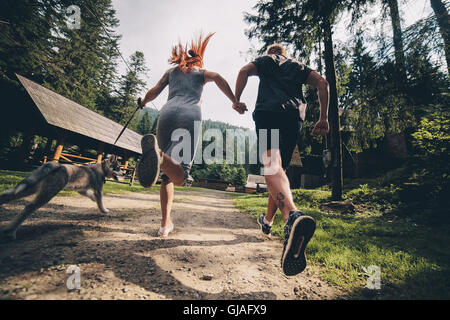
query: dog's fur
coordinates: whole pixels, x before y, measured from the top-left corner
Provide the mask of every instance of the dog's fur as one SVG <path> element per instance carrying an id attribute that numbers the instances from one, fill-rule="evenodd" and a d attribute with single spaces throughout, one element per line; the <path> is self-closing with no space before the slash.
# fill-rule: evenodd
<path id="1" fill-rule="evenodd" d="M 74 190 L 96 202 L 101 212 L 108 214 L 109 210 L 105 208 L 103 201 L 103 185 L 107 178 L 113 178 L 117 180 L 118 176 L 123 175 L 116 157 L 112 155 L 100 163 L 80 166 L 50 162 L 43 165 L 35 170 L 14 188 L 6 191 L 0 195 L 0 205 L 21 198 L 37 193 L 37 195 L 33 201 L 27 205 L 23 211 L 19 214 L 8 224 L 4 227 L 0 229 L 0 238 L 16 239 L 16 232 L 21 223 L 32 213 L 47 203 L 63 189 Z"/>

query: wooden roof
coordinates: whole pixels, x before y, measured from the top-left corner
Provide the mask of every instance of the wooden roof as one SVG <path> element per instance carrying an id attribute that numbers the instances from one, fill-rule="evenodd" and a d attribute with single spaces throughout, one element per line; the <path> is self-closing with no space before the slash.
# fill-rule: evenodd
<path id="1" fill-rule="evenodd" d="M 46 122 L 51 125 L 60 128 L 103 142 L 108 144 L 113 145 L 123 126 L 89 109 L 26 78 L 16 74 L 18 78 L 43 116 Z M 140 142 L 142 136 L 132 130 L 126 129 L 118 141 L 115 146 L 140 154 L 142 153 Z"/>

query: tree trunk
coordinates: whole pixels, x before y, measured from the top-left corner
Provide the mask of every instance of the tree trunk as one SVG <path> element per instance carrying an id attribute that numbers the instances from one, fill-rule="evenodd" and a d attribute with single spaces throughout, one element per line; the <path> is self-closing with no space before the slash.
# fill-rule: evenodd
<path id="1" fill-rule="evenodd" d="M 443 0 L 430 0 L 432 8 L 434 12 L 437 19 L 441 35 L 443 39 L 448 73 L 450 73 L 450 18 L 447 11 L 446 7 L 442 1 Z"/>
<path id="2" fill-rule="evenodd" d="M 329 146 L 331 150 L 332 162 L 330 172 L 331 172 L 332 190 L 332 199 L 338 201 L 342 200 L 343 180 L 342 155 L 342 147 L 340 129 L 340 122 L 338 106 L 338 101 L 336 77 L 333 49 L 332 31 L 330 22 L 327 18 L 324 24 L 324 54 L 326 78 L 329 84 L 330 95 L 329 108 L 330 138 L 330 144 Z"/>
<path id="3" fill-rule="evenodd" d="M 399 75 L 399 78 L 402 91 L 404 91 L 406 84 L 407 78 L 405 64 L 406 66 L 406 61 L 404 53 L 404 48 L 403 44 L 402 33 L 400 17 L 398 6 L 398 0 L 387 0 L 388 5 L 390 10 L 390 14 L 393 30 L 393 38 L 397 71 Z"/>

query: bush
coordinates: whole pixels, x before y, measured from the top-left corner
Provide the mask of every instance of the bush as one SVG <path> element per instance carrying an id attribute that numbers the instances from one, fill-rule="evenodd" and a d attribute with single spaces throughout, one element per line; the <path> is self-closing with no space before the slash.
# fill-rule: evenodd
<path id="1" fill-rule="evenodd" d="M 237 167 L 237 171 L 234 177 L 234 178 L 233 182 L 235 186 L 245 186 L 245 185 L 247 181 L 247 174 L 244 168 L 242 167 L 238 168 Z"/>
<path id="2" fill-rule="evenodd" d="M 421 120 L 416 132 L 412 134 L 414 151 L 414 156 L 411 160 L 410 165 L 411 169 L 414 173 L 410 181 L 410 188 L 412 192 L 429 204 L 427 208 L 433 212 L 443 213 L 448 210 L 450 187 L 450 113 L 445 111 L 431 113 L 426 117 Z"/>
<path id="3" fill-rule="evenodd" d="M 413 142 L 412 142 L 415 149 L 415 155 L 413 161 L 417 168 L 425 170 L 424 174 L 429 176 L 435 179 L 444 180 L 448 182 L 450 169 L 450 121 L 449 114 L 440 114 L 434 113 L 421 120 L 417 131 L 412 134 Z"/>

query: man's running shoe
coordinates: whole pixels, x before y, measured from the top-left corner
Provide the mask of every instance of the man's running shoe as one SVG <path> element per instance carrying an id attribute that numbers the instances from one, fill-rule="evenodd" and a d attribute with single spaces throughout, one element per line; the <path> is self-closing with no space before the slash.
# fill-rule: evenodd
<path id="1" fill-rule="evenodd" d="M 313 218 L 305 215 L 299 211 L 291 211 L 287 222 L 284 229 L 285 237 L 284 246 L 281 261 L 281 266 L 285 275 L 292 276 L 301 273 L 306 267 L 306 261 L 305 250 L 308 243 L 315 231 L 316 224 Z"/>
<path id="2" fill-rule="evenodd" d="M 265 214 L 261 214 L 257 220 L 258 223 L 261 227 L 262 232 L 265 234 L 269 235 L 271 230 L 272 225 L 268 224 L 269 223 L 264 222 Z"/>

